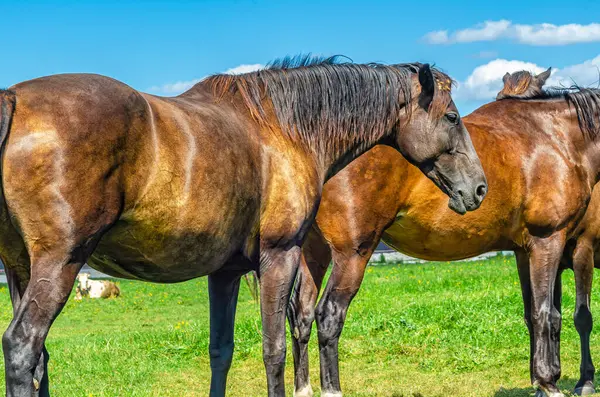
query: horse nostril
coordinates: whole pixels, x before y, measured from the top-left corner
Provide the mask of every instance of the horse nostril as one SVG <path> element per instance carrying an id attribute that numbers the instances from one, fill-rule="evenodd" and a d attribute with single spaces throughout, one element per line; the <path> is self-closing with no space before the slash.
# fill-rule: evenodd
<path id="1" fill-rule="evenodd" d="M 476 195 L 480 198 L 482 199 L 486 194 L 487 192 L 487 186 L 484 184 L 480 184 L 476 189 Z"/>

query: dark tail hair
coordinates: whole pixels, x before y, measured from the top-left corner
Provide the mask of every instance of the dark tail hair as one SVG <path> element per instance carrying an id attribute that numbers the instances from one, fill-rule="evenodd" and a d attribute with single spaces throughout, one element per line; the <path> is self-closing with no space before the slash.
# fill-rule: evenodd
<path id="1" fill-rule="evenodd" d="M 0 90 L 0 151 L 3 147 L 9 131 L 12 119 L 16 104 L 16 97 L 14 92 L 7 90 Z"/>

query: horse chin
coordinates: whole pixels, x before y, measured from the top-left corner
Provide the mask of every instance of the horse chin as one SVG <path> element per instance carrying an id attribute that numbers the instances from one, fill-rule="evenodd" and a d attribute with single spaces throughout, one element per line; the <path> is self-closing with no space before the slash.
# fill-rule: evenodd
<path id="1" fill-rule="evenodd" d="M 461 215 L 464 215 L 467 211 L 465 204 L 460 196 L 458 197 L 452 195 L 449 200 L 448 207 L 455 212 Z"/>

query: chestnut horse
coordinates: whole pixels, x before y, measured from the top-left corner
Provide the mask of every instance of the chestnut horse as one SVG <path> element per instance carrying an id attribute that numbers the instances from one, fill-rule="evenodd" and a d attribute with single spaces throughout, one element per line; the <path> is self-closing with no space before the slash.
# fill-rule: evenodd
<path id="1" fill-rule="evenodd" d="M 574 313 L 574 322 L 580 338 L 581 357 L 580 370 L 580 378 L 575 389 L 576 394 L 588 395 L 595 392 L 594 383 L 595 368 L 592 361 L 590 346 L 590 336 L 593 325 L 592 315 L 590 310 L 591 292 L 594 266 L 600 268 L 600 188 L 597 184 L 593 189 L 591 199 L 584 216 L 572 236 L 568 241 L 563 254 L 556 282 L 560 283 L 562 271 L 567 268 L 573 269 L 576 288 L 576 305 Z M 498 100 L 508 98 L 525 98 L 536 97 L 543 93 L 544 78 L 532 75 L 528 72 L 517 72 L 512 75 L 507 73 L 504 77 L 505 86 L 497 96 Z"/>
<path id="2" fill-rule="evenodd" d="M 558 336 L 561 323 L 559 266 L 567 240 L 591 233 L 599 234 L 599 229 L 585 230 L 580 223 L 600 173 L 600 146 L 596 137 L 600 132 L 600 90 L 586 89 L 546 93 L 540 89 L 550 74 L 549 70 L 538 76 L 522 73 L 505 76 L 505 88 L 498 98 L 510 98 L 485 105 L 463 119 L 483 164 L 490 186 L 488 197 L 479 210 L 461 217 L 446 209 L 444 197 L 411 165 L 386 147 L 378 146 L 353 162 L 325 185 L 315 227 L 311 230 L 303 247 L 304 260 L 301 266 L 288 315 L 293 336 L 296 396 L 312 395 L 308 374 L 307 346 L 312 322 L 316 318 L 320 351 L 322 395 L 339 396 L 338 343 L 348 307 L 360 286 L 368 260 L 381 238 L 390 246 L 409 255 L 428 260 L 446 261 L 463 259 L 493 250 L 514 250 L 517 258 L 525 308 L 525 318 L 530 334 L 531 381 L 548 396 L 561 396 L 556 382 L 560 375 L 559 346 Z M 575 325 L 582 336 L 583 363 L 576 393 L 593 392 L 593 368 L 589 354 L 589 333 L 591 326 L 589 303 L 592 252 L 589 243 L 580 243 L 572 259 L 576 271 L 585 272 L 578 283 L 587 287 L 578 291 Z M 323 278 L 332 258 L 334 263 L 332 273 L 319 304 L 315 306 Z M 589 216 L 588 223 L 600 222 L 600 216 Z"/>
<path id="3" fill-rule="evenodd" d="M 211 300 L 211 365 L 213 372 L 211 395 L 223 396 L 233 346 L 232 327 L 240 275 L 249 269 L 259 270 L 261 278 L 261 306 L 263 325 L 263 346 L 269 396 L 284 396 L 285 310 L 301 254 L 301 243 L 315 216 L 324 182 L 349 162 L 378 143 L 389 143 L 445 190 L 458 212 L 478 208 L 487 188 L 481 165 L 449 94 L 450 78 L 426 65 L 365 65 L 305 58 L 285 59 L 260 71 L 237 76 L 217 75 L 206 79 L 178 97 L 164 98 L 141 93 L 110 78 L 88 74 L 69 74 L 46 77 L 20 83 L 0 93 L 0 137 L 2 144 L 2 196 L 0 236 L 0 256 L 5 265 L 15 315 L 3 337 L 7 396 L 49 396 L 45 340 L 50 327 L 70 295 L 76 275 L 86 261 L 97 270 L 123 278 L 170 283 L 208 275 Z"/>

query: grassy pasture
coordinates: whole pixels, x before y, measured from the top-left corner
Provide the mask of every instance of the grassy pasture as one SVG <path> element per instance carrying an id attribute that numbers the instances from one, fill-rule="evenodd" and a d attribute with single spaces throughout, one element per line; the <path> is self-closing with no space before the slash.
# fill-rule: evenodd
<path id="1" fill-rule="evenodd" d="M 514 258 L 499 256 L 485 261 L 378 266 L 369 268 L 361 290 L 350 309 L 340 347 L 342 383 L 346 396 L 388 396 L 392 397 L 469 396 L 524 397 L 532 394 L 528 372 L 528 336 L 522 317 L 522 304 Z M 206 278 L 179 284 L 165 285 L 121 281 L 122 299 L 70 301 L 53 326 L 47 342 L 51 357 L 50 372 L 53 395 L 59 396 L 206 396 L 208 391 L 210 375 L 208 356 L 208 303 Z M 236 349 L 229 385 L 229 396 L 265 396 L 266 384 L 262 362 L 259 311 L 246 286 L 242 285 L 236 327 Z M 559 385 L 568 392 L 579 378 L 579 341 L 572 319 L 575 293 L 572 272 L 563 274 L 563 327 L 561 353 L 563 375 Z M 5 329 L 12 315 L 7 287 L 0 285 L 0 328 Z M 311 344 L 311 377 L 316 396 L 320 395 L 316 335 Z M 289 342 L 286 375 L 289 396 L 292 392 L 292 362 Z M 592 355 L 598 360 L 600 347 L 596 334 L 592 334 Z M 4 369 L 0 368 L 0 388 L 4 388 Z M 596 298 L 593 303 L 593 313 L 598 313 L 599 304 Z"/>

